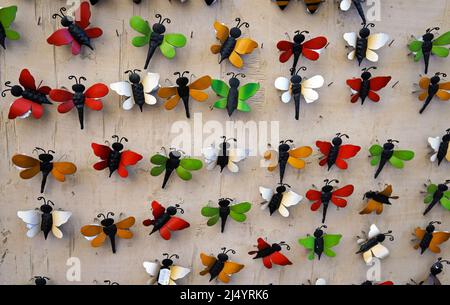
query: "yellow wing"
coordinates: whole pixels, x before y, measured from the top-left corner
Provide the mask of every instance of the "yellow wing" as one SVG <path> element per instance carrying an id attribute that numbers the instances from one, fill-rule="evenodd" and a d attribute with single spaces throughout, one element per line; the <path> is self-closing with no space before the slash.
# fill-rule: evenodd
<path id="1" fill-rule="evenodd" d="M 229 29 L 226 25 L 216 21 L 214 24 L 214 27 L 216 31 L 216 37 L 222 44 L 226 41 L 229 36 L 230 29 L 229 31 Z"/>

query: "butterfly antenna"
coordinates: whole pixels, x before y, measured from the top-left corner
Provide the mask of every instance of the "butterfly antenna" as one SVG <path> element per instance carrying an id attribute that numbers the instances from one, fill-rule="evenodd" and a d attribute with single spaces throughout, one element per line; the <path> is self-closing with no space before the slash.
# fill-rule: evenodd
<path id="1" fill-rule="evenodd" d="M 180 204 L 176 204 L 176 206 L 175 204 L 176 210 L 180 211 L 181 214 L 184 214 L 184 208 L 183 210 L 180 206 Z"/>
<path id="2" fill-rule="evenodd" d="M 177 76 L 180 78 L 182 77 L 181 74 L 181 72 L 176 72 L 172 75 Z"/>
<path id="3" fill-rule="evenodd" d="M 396 143 L 401 143 L 397 140 L 390 139 L 389 138 L 388 143 L 393 143 L 391 144 Z"/>
<path id="4" fill-rule="evenodd" d="M 440 30 L 440 27 L 435 27 L 427 29 L 426 33 L 429 33 L 435 30 L 438 31 Z"/>
<path id="5" fill-rule="evenodd" d="M 119 142 L 120 143 L 122 143 L 122 141 L 128 142 L 128 139 L 126 137 L 122 137 Z"/>
<path id="6" fill-rule="evenodd" d="M 382 234 L 385 235 L 387 238 L 388 236 L 390 241 L 394 241 L 395 238 L 394 237 L 392 234 L 392 230 L 390 230 L 387 232 Z"/>
<path id="7" fill-rule="evenodd" d="M 350 137 L 346 134 L 343 134 L 339 133 L 337 134 L 336 134 L 339 138 L 346 137 L 348 140 L 349 138 Z"/>
<path id="8" fill-rule="evenodd" d="M 56 152 L 52 150 L 48 150 L 47 153 L 48 154 L 55 154 Z"/>
<path id="9" fill-rule="evenodd" d="M 362 69 L 362 71 L 367 72 L 368 72 L 373 69 L 374 70 L 376 70 L 378 68 L 374 66 L 371 67 Z"/>
<path id="10" fill-rule="evenodd" d="M 169 255 L 170 256 L 168 253 L 164 253 L 161 255 L 167 259 L 169 259 Z"/>
<path id="11" fill-rule="evenodd" d="M 69 80 L 73 80 L 74 79 L 77 85 L 78 83 L 79 85 L 79 81 L 78 78 L 74 75 L 70 75 L 68 78 Z"/>
<path id="12" fill-rule="evenodd" d="M 41 152 L 45 153 L 47 152 L 43 149 L 39 147 L 36 147 L 33 151 L 32 153 L 37 152 L 39 153 L 39 151 L 43 151 Z"/>
<path id="13" fill-rule="evenodd" d="M 288 245 L 285 241 L 282 241 L 279 243 L 280 247 L 283 247 L 284 245 L 289 252 L 291 248 L 289 244 Z"/>
<path id="14" fill-rule="evenodd" d="M 369 28 L 370 27 L 374 28 L 375 26 L 375 24 L 374 23 L 370 23 L 366 24 L 367 23 L 361 23 L 361 26 L 362 24 L 364 28 Z"/>
<path id="15" fill-rule="evenodd" d="M 158 14 L 155 15 L 156 18 L 160 20 L 157 22 L 161 24 L 162 20 L 162 15 L 158 13 Z"/>
<path id="16" fill-rule="evenodd" d="M 438 257 L 438 262 L 442 263 L 446 263 L 446 264 L 450 265 L 450 261 L 448 260 L 443 260 L 441 256 L 439 259 Z"/>
<path id="17" fill-rule="evenodd" d="M 64 7 L 61 7 L 59 11 L 59 15 L 58 13 L 53 14 L 52 17 L 53 19 L 57 19 L 55 18 L 60 17 L 62 19 L 67 16 L 63 13 L 67 11 L 68 10 Z"/>
<path id="18" fill-rule="evenodd" d="M 300 32 L 298 31 L 296 31 L 296 34 L 305 34 L 303 33 L 308 34 L 310 33 L 310 32 L 306 30 Z"/>
<path id="19" fill-rule="evenodd" d="M 246 26 L 244 27 L 248 28 L 250 27 L 249 23 L 245 22 L 242 22 L 241 24 L 242 19 L 241 21 L 241 18 L 236 18 L 235 21 L 237 22 L 237 26 L 235 27 L 240 28 L 243 26 Z"/>
<path id="20" fill-rule="evenodd" d="M 98 217 L 99 219 L 103 217 L 103 219 L 104 219 L 108 218 L 102 213 L 101 213 L 97 215 L 97 219 Z"/>
<path id="21" fill-rule="evenodd" d="M 450 180 L 446 180 L 445 183 L 446 185 L 450 184 Z"/>
<path id="22" fill-rule="evenodd" d="M 167 24 L 171 24 L 171 19 L 167 18 L 164 18 L 161 23 L 161 25 L 163 25 L 165 21 Z"/>
<path id="23" fill-rule="evenodd" d="M 225 75 L 230 76 L 231 74 L 232 78 L 236 78 L 236 73 L 232 72 L 229 72 Z"/>
<path id="24" fill-rule="evenodd" d="M 140 74 L 141 70 L 139 69 L 135 69 L 134 68 L 133 73 L 139 72 Z"/>
<path id="25" fill-rule="evenodd" d="M 10 81 L 6 81 L 4 85 L 10 89 L 6 89 L 2 91 L 1 95 L 2 97 L 6 97 L 5 91 L 6 92 L 11 91 L 12 87 L 10 84 L 12 83 Z"/>
<path id="26" fill-rule="evenodd" d="M 236 254 L 236 251 L 232 249 L 230 249 L 226 250 L 226 248 L 222 248 L 225 249 L 223 253 L 226 254 L 230 252 L 233 254 Z"/>
<path id="27" fill-rule="evenodd" d="M 320 230 L 324 228 L 326 229 L 329 228 L 325 225 L 323 225 L 319 227 L 318 226 L 317 230 Z"/>
<path id="28" fill-rule="evenodd" d="M 447 74 L 446 73 L 438 72 L 434 74 L 436 75 L 434 76 L 442 76 L 444 78 L 448 77 L 447 76 Z"/>
<path id="29" fill-rule="evenodd" d="M 292 187 L 288 184 L 284 183 L 280 182 L 282 183 L 278 183 L 278 185 L 282 186 L 286 186 L 290 188 Z"/>
<path id="30" fill-rule="evenodd" d="M 116 142 L 120 142 L 120 139 L 118 135 L 113 135 L 112 138 L 113 139 L 117 140 L 116 141 Z"/>
<path id="31" fill-rule="evenodd" d="M 187 71 L 184 71 L 181 75 L 182 78 L 183 76 L 184 78 L 185 74 L 189 74 L 191 72 Z"/>
<path id="32" fill-rule="evenodd" d="M 330 185 L 331 183 L 336 182 L 338 184 L 339 184 L 339 180 L 335 179 L 332 180 L 326 179 L 323 181 L 327 184 L 325 185 Z"/>
<path id="33" fill-rule="evenodd" d="M 179 259 L 179 255 L 175 254 L 173 254 L 169 257 L 168 258 L 170 259 L 174 257 L 177 259 Z"/>
<path id="34" fill-rule="evenodd" d="M 243 73 L 239 73 L 235 75 L 235 79 L 236 78 L 240 76 L 242 78 L 246 78 L 246 75 Z"/>
<path id="35" fill-rule="evenodd" d="M 84 81 L 88 80 L 84 77 L 82 75 L 80 78 L 79 76 L 78 83 L 79 84 L 81 84 L 82 79 Z"/>
<path id="36" fill-rule="evenodd" d="M 116 215 L 112 212 L 108 212 L 106 216 L 106 218 L 109 218 L 109 216 L 113 216 L 112 217 Z"/>
<path id="37" fill-rule="evenodd" d="M 46 206 L 47 204 L 47 202 L 45 198 L 41 196 L 42 197 L 38 197 L 37 200 L 39 201 L 43 201 Z"/>

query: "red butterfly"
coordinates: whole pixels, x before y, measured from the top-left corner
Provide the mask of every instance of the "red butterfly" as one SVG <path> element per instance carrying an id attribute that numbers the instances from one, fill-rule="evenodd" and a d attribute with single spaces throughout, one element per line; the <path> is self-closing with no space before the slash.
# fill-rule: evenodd
<path id="1" fill-rule="evenodd" d="M 292 262 L 285 256 L 280 252 L 284 245 L 289 252 L 290 246 L 284 242 L 276 243 L 271 245 L 267 243 L 264 239 L 258 237 L 257 244 L 258 251 L 251 251 L 247 254 L 252 255 L 257 254 L 253 259 L 263 258 L 263 263 L 266 268 L 271 269 L 272 267 L 272 263 L 276 264 L 281 266 L 292 265 Z"/>
<path id="2" fill-rule="evenodd" d="M 348 168 L 348 165 L 345 159 L 349 159 L 355 157 L 362 147 L 348 144 L 346 145 L 342 145 L 342 137 L 350 137 L 347 135 L 338 133 L 336 137 L 332 141 L 332 143 L 328 142 L 318 141 L 317 140 L 316 145 L 325 156 L 319 162 L 320 166 L 328 165 L 328 171 L 335 163 L 337 167 L 344 170 Z"/>
<path id="3" fill-rule="evenodd" d="M 123 138 L 119 139 L 119 136 L 115 135 L 111 138 L 118 140 L 112 144 L 112 149 L 108 146 L 92 143 L 91 146 L 93 150 L 95 155 L 101 158 L 102 160 L 94 165 L 94 169 L 100 171 L 109 168 L 110 173 L 109 178 L 117 170 L 119 175 L 123 178 L 128 178 L 128 172 L 126 167 L 137 164 L 143 157 L 141 155 L 129 150 L 121 152 L 124 148 L 123 144 L 121 143 L 124 139 L 127 143 L 129 139 Z"/>
<path id="4" fill-rule="evenodd" d="M 294 75 L 298 68 L 296 68 L 301 55 L 310 60 L 315 61 L 319 59 L 320 54 L 320 50 L 327 45 L 327 41 L 326 37 L 321 36 L 317 37 L 305 42 L 305 36 L 303 33 L 309 34 L 309 31 L 296 31 L 293 42 L 284 40 L 277 43 L 277 48 L 282 52 L 279 59 L 281 63 L 286 63 L 294 54 L 294 61 L 292 70 Z"/>
<path id="5" fill-rule="evenodd" d="M 167 210 L 161 205 L 157 201 L 153 201 L 151 205 L 152 205 L 152 213 L 155 219 L 148 219 L 143 222 L 143 225 L 147 227 L 153 225 L 153 229 L 150 234 L 151 235 L 159 230 L 160 236 L 166 240 L 170 240 L 171 236 L 171 231 L 179 231 L 187 228 L 191 225 L 184 220 L 180 218 L 175 216 L 179 209 L 181 214 L 184 214 L 184 210 L 178 205 L 168 207 Z"/>
<path id="6" fill-rule="evenodd" d="M 393 77 L 388 76 L 384 76 L 371 78 L 372 74 L 368 71 L 377 67 L 372 67 L 361 70 L 365 72 L 363 72 L 360 78 L 354 78 L 346 81 L 347 85 L 351 87 L 352 93 L 351 102 L 356 103 L 360 97 L 363 105 L 367 97 L 374 102 L 380 102 L 380 96 L 374 91 L 378 91 L 387 86 L 387 85 Z"/>
<path id="7" fill-rule="evenodd" d="M 86 81 L 85 77 L 76 78 L 74 75 L 68 77 L 69 80 L 74 79 L 76 83 L 72 86 L 73 93 L 65 90 L 57 89 L 50 90 L 50 98 L 55 101 L 62 103 L 57 108 L 59 113 L 67 113 L 75 107 L 77 110 L 81 129 L 84 129 L 84 106 L 86 106 L 93 110 L 98 111 L 103 110 L 103 104 L 101 99 L 108 94 L 109 90 L 105 84 L 99 83 L 92 85 L 87 91 L 85 86 L 81 84 L 82 80 Z"/>
<path id="8" fill-rule="evenodd" d="M 44 112 L 43 104 L 53 104 L 48 100 L 47 96 L 52 89 L 46 85 L 41 87 L 41 83 L 37 88 L 34 78 L 27 69 L 23 69 L 20 75 L 19 82 L 23 87 L 23 88 L 19 85 L 12 86 L 10 81 L 5 82 L 5 86 L 9 88 L 5 90 L 1 93 L 2 97 L 6 97 L 5 92 L 10 91 L 13 96 L 18 98 L 11 105 L 8 117 L 9 119 L 26 118 L 32 114 L 34 118 L 39 119 L 41 118 Z"/>
<path id="9" fill-rule="evenodd" d="M 91 43 L 91 39 L 100 37 L 103 33 L 101 29 L 97 27 L 86 29 L 90 24 L 90 18 L 91 16 L 90 7 L 89 2 L 85 1 L 81 3 L 79 8 L 75 13 L 76 18 L 75 22 L 63 13 L 67 11 L 63 6 L 60 10 L 60 14 L 55 14 L 51 17 L 54 19 L 61 17 L 61 25 L 65 28 L 55 31 L 47 40 L 48 43 L 56 46 L 71 45 L 72 53 L 74 55 L 78 55 L 81 51 L 81 46 L 84 45 L 93 50 Z"/>
<path id="10" fill-rule="evenodd" d="M 316 190 L 309 190 L 306 195 L 306 196 L 310 201 L 314 201 L 311 207 L 311 211 L 317 211 L 323 203 L 324 207 L 323 208 L 323 216 L 322 223 L 326 223 L 325 222 L 327 211 L 330 201 L 335 205 L 340 208 L 345 208 L 347 205 L 347 200 L 340 197 L 348 197 L 353 193 L 354 189 L 354 185 L 348 185 L 334 191 L 334 187 L 330 184 L 334 182 L 339 183 L 339 180 L 329 180 L 327 179 L 323 181 L 326 183 L 324 187 L 320 191 Z"/>

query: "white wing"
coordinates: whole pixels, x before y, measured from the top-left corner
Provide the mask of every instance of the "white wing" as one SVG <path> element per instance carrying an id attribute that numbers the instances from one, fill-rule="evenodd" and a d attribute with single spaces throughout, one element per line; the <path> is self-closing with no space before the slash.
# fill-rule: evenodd
<path id="1" fill-rule="evenodd" d="M 303 198 L 302 196 L 292 191 L 289 191 L 284 194 L 282 199 L 281 204 L 282 205 L 286 207 L 290 207 L 299 204 Z"/>
<path id="2" fill-rule="evenodd" d="M 214 169 L 217 164 L 218 154 L 218 150 L 215 148 L 211 146 L 212 147 L 204 148 L 203 150 L 203 154 L 205 158 L 206 164 L 207 162 L 207 169 L 210 170 Z"/>
<path id="3" fill-rule="evenodd" d="M 153 95 L 152 95 L 159 86 L 160 75 L 157 73 L 148 73 L 144 78 L 142 82 L 144 88 L 145 98 L 145 103 L 149 105 L 153 105 L 157 104 L 157 100 L 155 96 Z"/>
<path id="4" fill-rule="evenodd" d="M 431 148 L 436 152 L 438 152 L 441 144 L 441 137 L 432 138 L 434 137 L 429 137 L 428 140 L 428 142 Z"/>
<path id="5" fill-rule="evenodd" d="M 18 211 L 17 213 L 18 217 L 22 219 L 26 224 L 28 229 L 27 233 L 27 237 L 32 238 L 38 234 L 41 230 L 40 229 L 40 225 L 42 217 L 41 218 L 42 213 L 38 210 L 30 210 L 28 211 Z"/>
<path id="6" fill-rule="evenodd" d="M 135 105 L 135 102 L 133 97 L 131 97 L 124 101 L 124 104 L 123 102 L 122 107 L 123 109 L 129 111 L 127 110 L 131 110 Z"/>
<path id="7" fill-rule="evenodd" d="M 369 239 L 373 238 L 379 235 L 380 234 L 382 233 L 380 231 L 375 224 L 372 224 L 370 228 L 370 230 L 368 234 Z"/>
<path id="8" fill-rule="evenodd" d="M 377 245 L 371 249 L 371 250 L 374 256 L 380 259 L 383 259 L 389 255 L 389 251 L 386 247 L 381 244 L 379 244 Z"/>
<path id="9" fill-rule="evenodd" d="M 364 239 L 360 238 L 362 239 L 358 239 L 357 242 L 357 244 L 360 245 L 366 242 L 368 240 Z"/>
<path id="10" fill-rule="evenodd" d="M 372 251 L 370 250 L 367 251 L 363 253 L 363 258 L 367 265 L 370 265 L 372 261 L 373 258 Z"/>
<path id="11" fill-rule="evenodd" d="M 285 92 L 284 92 L 281 97 L 281 100 L 282 102 L 287 104 L 288 103 L 292 100 L 292 95 L 290 90 L 289 90 Z"/>
<path id="12" fill-rule="evenodd" d="M 183 278 L 188 274 L 189 274 L 191 270 L 190 269 L 178 266 L 172 266 L 170 269 L 171 272 L 170 275 L 171 280 L 175 281 L 176 280 Z"/>
<path id="13" fill-rule="evenodd" d="M 348 59 L 350 60 L 354 60 L 356 53 L 356 51 L 354 50 L 352 51 L 348 54 Z"/>
<path id="14" fill-rule="evenodd" d="M 327 283 L 325 279 L 319 278 L 315 283 L 315 285 L 327 285 Z"/>
<path id="15" fill-rule="evenodd" d="M 270 202 L 270 201 L 272 198 L 274 193 L 272 189 L 267 188 L 263 187 L 259 187 L 259 190 L 262 198 L 266 201 Z"/>
<path id="16" fill-rule="evenodd" d="M 366 56 L 365 54 L 366 59 L 367 59 L 372 62 L 377 62 L 379 58 L 378 54 L 373 51 L 369 49 L 366 50 Z"/>
<path id="17" fill-rule="evenodd" d="M 289 79 L 284 77 L 278 77 L 275 81 L 275 85 L 276 89 L 283 91 L 286 91 L 290 89 L 290 87 L 291 83 Z"/>
<path id="18" fill-rule="evenodd" d="M 340 4 L 340 9 L 343 11 L 348 11 L 350 8 L 352 3 L 351 0 L 342 0 Z"/>
<path id="19" fill-rule="evenodd" d="M 229 158 L 230 162 L 239 162 L 245 159 L 248 155 L 248 151 L 244 149 L 238 148 L 234 149 L 230 149 L 229 152 Z"/>
<path id="20" fill-rule="evenodd" d="M 152 277 L 157 277 L 160 270 L 161 265 L 159 263 L 153 262 L 147 262 L 147 261 L 143 263 L 143 266 L 148 274 Z"/>
<path id="21" fill-rule="evenodd" d="M 130 83 L 125 81 L 121 81 L 123 82 L 118 82 L 110 84 L 110 88 L 118 94 L 122 96 L 131 97 L 132 97 L 132 88 Z"/>
<path id="22" fill-rule="evenodd" d="M 371 50 L 377 50 L 384 46 L 389 40 L 389 36 L 387 34 L 383 33 L 376 33 L 378 34 L 373 34 L 368 37 L 368 41 L 367 48 Z"/>
<path id="23" fill-rule="evenodd" d="M 348 32 L 343 35 L 344 40 L 346 41 L 348 45 L 354 48 L 356 48 L 357 38 L 358 37 L 356 33 L 354 32 Z"/>
<path id="24" fill-rule="evenodd" d="M 319 99 L 319 95 L 315 90 L 308 88 L 306 88 L 302 87 L 302 94 L 304 97 L 306 102 L 308 103 L 312 103 L 318 100 Z"/>
<path id="25" fill-rule="evenodd" d="M 63 211 L 53 211 L 52 214 L 53 223 L 52 228 L 52 232 L 54 236 L 61 239 L 63 237 L 63 233 L 61 231 L 58 227 L 64 224 L 68 221 L 72 214 L 71 212 Z"/>
<path id="26" fill-rule="evenodd" d="M 324 83 L 324 79 L 321 75 L 317 75 L 315 76 L 310 78 L 303 81 L 302 84 L 302 88 L 304 87 L 308 88 L 315 89 L 322 87 Z"/>

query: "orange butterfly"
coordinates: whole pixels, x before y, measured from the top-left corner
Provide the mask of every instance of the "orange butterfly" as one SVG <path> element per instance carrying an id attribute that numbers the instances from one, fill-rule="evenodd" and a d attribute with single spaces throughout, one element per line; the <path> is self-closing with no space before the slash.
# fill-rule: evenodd
<path id="1" fill-rule="evenodd" d="M 258 47 L 258 43 L 248 38 L 240 38 L 242 34 L 241 27 L 244 26 L 249 29 L 249 24 L 246 22 L 241 22 L 241 18 L 236 18 L 237 26 L 231 29 L 231 30 L 225 25 L 216 21 L 214 24 L 214 27 L 216 31 L 216 38 L 222 43 L 211 46 L 211 52 L 214 54 L 220 54 L 220 64 L 227 58 L 236 68 L 241 68 L 244 66 L 244 62 L 240 55 L 243 55 L 252 53 L 254 49 Z"/>
<path id="2" fill-rule="evenodd" d="M 20 177 L 23 179 L 30 179 L 35 176 L 40 172 L 42 172 L 42 179 L 40 192 L 43 193 L 44 191 L 48 175 L 51 173 L 56 180 L 61 182 L 65 182 L 65 175 L 70 175 L 75 173 L 77 169 L 74 163 L 66 162 L 52 162 L 54 158 L 52 154 L 56 153 L 51 150 L 45 151 L 44 149 L 36 147 L 32 152 L 36 152 L 40 151 L 44 152 L 38 155 L 38 159 L 25 155 L 18 154 L 13 156 L 12 160 L 13 164 L 23 169 L 20 173 Z"/>
<path id="3" fill-rule="evenodd" d="M 173 74 L 180 76 L 176 81 L 177 86 L 170 87 L 166 87 L 159 89 L 158 94 L 159 97 L 167 99 L 165 103 L 165 107 L 167 110 L 171 110 L 175 108 L 178 104 L 181 99 L 184 104 L 187 118 L 190 118 L 189 101 L 191 97 L 199 102 L 205 102 L 208 98 L 208 94 L 201 92 L 211 86 L 212 80 L 210 76 L 204 76 L 189 85 L 189 79 L 184 75 L 189 73 L 189 71 L 184 71 L 183 73 L 177 72 Z"/>
<path id="4" fill-rule="evenodd" d="M 308 157 L 312 154 L 313 150 L 310 146 L 306 146 L 295 148 L 291 147 L 291 144 L 293 144 L 293 140 L 287 140 L 285 141 L 281 141 L 278 148 L 278 152 L 272 149 L 269 149 L 264 155 L 265 162 L 269 171 L 273 173 L 279 165 L 280 171 L 280 183 L 283 183 L 284 176 L 287 164 L 289 164 L 293 167 L 299 170 L 303 169 L 306 165 L 306 162 L 302 159 Z M 269 148 L 271 148 L 270 144 Z"/>
<path id="5" fill-rule="evenodd" d="M 392 196 L 393 189 L 392 185 L 387 185 L 385 189 L 381 192 L 370 191 L 365 193 L 364 198 L 368 200 L 366 207 L 360 212 L 360 215 L 365 215 L 370 214 L 375 211 L 378 216 L 383 213 L 384 205 L 393 205 L 390 201 L 391 199 L 395 200 L 400 198 L 397 196 Z"/>
<path id="6" fill-rule="evenodd" d="M 236 252 L 231 249 L 222 248 L 223 252 L 218 255 L 217 258 L 213 256 L 209 256 L 203 253 L 199 254 L 202 262 L 202 264 L 207 267 L 199 273 L 203 276 L 209 274 L 210 274 L 210 282 L 216 278 L 224 283 L 229 283 L 230 279 L 230 275 L 237 273 L 244 268 L 244 265 L 239 264 L 229 261 L 228 252 L 235 254 Z"/>
<path id="7" fill-rule="evenodd" d="M 424 230 L 419 227 L 415 228 L 415 235 L 419 242 L 414 247 L 417 251 L 420 247 L 422 255 L 428 248 L 432 252 L 437 254 L 441 252 L 439 245 L 447 241 L 450 237 L 450 232 L 443 232 L 435 231 L 435 227 L 434 224 L 440 224 L 442 223 L 437 221 L 433 221 L 428 224 L 425 230 Z"/>
<path id="8" fill-rule="evenodd" d="M 450 82 L 441 82 L 441 76 L 445 77 L 448 76 L 444 73 L 437 72 L 431 79 L 427 77 L 423 77 L 420 79 L 419 86 L 423 90 L 419 96 L 419 100 L 424 102 L 424 104 L 420 111 L 420 115 L 425 111 L 431 102 L 436 95 L 440 100 L 445 101 L 450 101 L 450 93 L 447 91 L 450 90 Z"/>
<path id="9" fill-rule="evenodd" d="M 135 217 L 129 217 L 117 223 L 109 216 L 114 216 L 114 213 L 110 212 L 106 216 L 102 214 L 97 215 L 97 218 L 103 217 L 103 220 L 101 221 L 101 225 L 86 225 L 81 228 L 81 234 L 91 241 L 92 247 L 98 247 L 102 246 L 108 236 L 110 238 L 113 253 L 116 253 L 116 241 L 115 237 L 117 236 L 123 239 L 130 239 L 133 237 L 133 233 L 128 229 L 135 224 Z"/>

